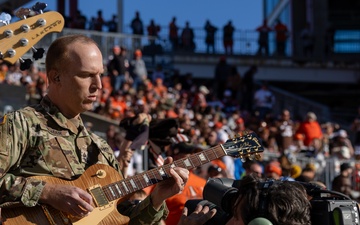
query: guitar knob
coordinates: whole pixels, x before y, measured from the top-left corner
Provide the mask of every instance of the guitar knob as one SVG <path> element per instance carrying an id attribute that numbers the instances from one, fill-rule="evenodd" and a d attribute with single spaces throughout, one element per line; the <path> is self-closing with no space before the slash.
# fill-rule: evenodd
<path id="1" fill-rule="evenodd" d="M 37 22 L 38 25 L 41 26 L 41 27 L 46 25 L 46 20 L 44 19 L 39 19 Z"/>
<path id="2" fill-rule="evenodd" d="M 21 46 L 23 46 L 23 47 L 28 45 L 29 42 L 28 39 L 24 38 L 21 38 L 20 41 Z"/>
<path id="3" fill-rule="evenodd" d="M 33 54 L 33 58 L 36 60 L 41 59 L 43 57 L 45 50 L 43 48 L 39 48 L 37 49 L 33 47 L 32 46 Z"/>
<path id="4" fill-rule="evenodd" d="M 25 33 L 29 32 L 30 28 L 29 25 L 25 24 L 23 24 L 22 26 L 21 24 L 21 28 Z"/>
<path id="5" fill-rule="evenodd" d="M 100 169 L 96 172 L 96 176 L 99 178 L 105 178 L 106 176 L 106 171 L 101 169 Z"/>
<path id="6" fill-rule="evenodd" d="M 20 69 L 23 71 L 29 69 L 32 63 L 32 60 L 30 59 L 25 59 L 19 58 L 20 62 Z"/>
<path id="7" fill-rule="evenodd" d="M 0 59 L 3 59 L 4 57 L 4 55 L 1 51 L 0 53 Z"/>

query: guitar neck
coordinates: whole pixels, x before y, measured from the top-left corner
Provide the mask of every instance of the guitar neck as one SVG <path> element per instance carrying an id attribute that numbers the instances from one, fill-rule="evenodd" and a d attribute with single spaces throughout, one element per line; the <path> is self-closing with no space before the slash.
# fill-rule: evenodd
<path id="1" fill-rule="evenodd" d="M 222 145 L 218 145 L 209 149 L 193 154 L 188 157 L 174 161 L 173 163 L 164 165 L 160 167 L 149 170 L 128 178 L 110 184 L 102 187 L 103 191 L 108 199 L 111 201 L 118 199 L 142 189 L 157 183 L 165 180 L 171 177 L 170 172 L 170 168 L 179 167 L 188 169 L 192 169 L 219 158 L 223 156 L 227 155 Z"/>

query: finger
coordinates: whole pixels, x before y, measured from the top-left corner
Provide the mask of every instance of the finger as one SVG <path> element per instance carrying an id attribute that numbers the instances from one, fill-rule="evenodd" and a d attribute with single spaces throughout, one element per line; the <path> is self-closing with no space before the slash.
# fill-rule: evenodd
<path id="1" fill-rule="evenodd" d="M 215 208 L 209 211 L 211 212 L 206 215 L 209 215 L 211 219 L 217 212 L 217 210 Z"/>
<path id="2" fill-rule="evenodd" d="M 175 182 L 179 188 L 181 191 L 181 189 L 184 185 L 184 182 L 182 177 L 180 177 L 180 175 L 176 172 L 174 168 L 171 168 L 170 171 L 171 176 L 172 176 L 175 181 Z"/>
<path id="3" fill-rule="evenodd" d="M 184 184 L 187 182 L 189 175 L 189 171 L 186 169 L 178 167 L 175 167 L 174 169 L 177 174 L 179 175 L 182 180 L 182 184 L 183 182 Z"/>
<path id="4" fill-rule="evenodd" d="M 210 208 L 208 206 L 204 206 L 201 211 L 201 213 L 206 214 L 210 211 Z"/>
<path id="5" fill-rule="evenodd" d="M 199 213 L 203 208 L 204 207 L 200 204 L 198 204 L 195 209 L 193 213 Z"/>
<path id="6" fill-rule="evenodd" d="M 78 205 L 88 212 L 94 211 L 93 210 L 92 203 L 93 205 L 92 196 L 88 193 L 86 192 L 81 189 L 81 192 L 79 192 L 79 199 L 77 199 L 78 201 Z"/>
<path id="7" fill-rule="evenodd" d="M 209 220 L 213 217 L 214 217 L 217 211 L 215 208 L 211 210 L 207 213 L 203 215 L 205 216 L 202 217 L 202 222 L 204 223 Z"/>
<path id="8" fill-rule="evenodd" d="M 164 164 L 169 164 L 173 162 L 173 158 L 171 157 L 167 157 L 164 162 Z"/>

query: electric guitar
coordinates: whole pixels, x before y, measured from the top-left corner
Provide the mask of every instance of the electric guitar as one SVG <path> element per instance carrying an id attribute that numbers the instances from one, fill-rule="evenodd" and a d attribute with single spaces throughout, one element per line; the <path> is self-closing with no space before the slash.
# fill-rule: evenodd
<path id="1" fill-rule="evenodd" d="M 3 208 L 2 212 L 3 225 L 19 225 L 38 224 L 45 225 L 49 224 L 54 225 L 63 225 L 67 224 L 82 225 L 93 225 L 97 224 L 104 225 L 117 225 L 128 224 L 129 218 L 120 214 L 117 210 L 117 205 L 130 197 L 132 193 L 167 179 L 171 177 L 170 172 L 170 168 L 175 167 L 190 169 L 200 166 L 211 161 L 227 155 L 235 157 L 257 159 L 261 156 L 259 153 L 263 152 L 263 148 L 257 136 L 252 132 L 244 132 L 243 136 L 238 136 L 228 140 L 227 142 L 197 153 L 193 154 L 189 157 L 177 160 L 172 163 L 161 166 L 124 179 L 116 170 L 109 166 L 101 164 L 95 164 L 90 167 L 77 179 L 72 181 L 68 181 L 53 177 L 47 176 L 35 176 L 34 178 L 55 184 L 63 184 L 75 186 L 87 191 L 92 195 L 94 204 L 94 209 L 88 216 L 80 218 L 68 215 L 47 205 L 40 205 L 33 207 L 25 207 Z"/>
<path id="2" fill-rule="evenodd" d="M 45 51 L 41 48 L 41 52 L 33 47 L 36 43 L 42 39 L 46 34 L 54 32 L 61 32 L 64 26 L 64 18 L 60 13 L 56 12 L 48 12 L 25 18 L 14 23 L 0 27 L 0 59 L 4 60 L 14 65 L 16 61 L 20 59 L 20 62 L 28 64 L 25 67 L 30 65 L 32 61 L 29 59 L 25 60 L 21 58 L 28 50 L 32 49 L 35 55 L 39 55 L 39 53 L 43 53 Z M 34 57 L 35 59 L 43 56 L 39 57 Z"/>

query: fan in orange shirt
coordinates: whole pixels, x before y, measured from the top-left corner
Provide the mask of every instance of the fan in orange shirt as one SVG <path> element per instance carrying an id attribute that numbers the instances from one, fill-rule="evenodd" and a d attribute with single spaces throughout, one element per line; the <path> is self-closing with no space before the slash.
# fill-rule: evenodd
<path id="1" fill-rule="evenodd" d="M 192 199 L 202 199 L 203 188 L 206 184 L 206 180 L 194 174 L 193 171 L 190 171 L 189 178 L 185 185 L 184 190 L 179 194 L 169 198 L 165 201 L 169 210 L 169 214 L 166 220 L 165 219 L 166 224 L 177 224 L 182 214 L 183 209 L 187 200 Z M 171 155 L 175 161 L 176 160 L 189 156 L 193 153 L 197 152 L 201 150 L 195 146 L 184 142 L 179 143 L 174 145 L 171 149 Z"/>
<path id="2" fill-rule="evenodd" d="M 161 98 L 161 97 L 165 97 L 167 93 L 167 87 L 163 84 L 163 80 L 160 78 L 156 78 L 154 86 L 154 90 L 157 96 Z"/>
<path id="3" fill-rule="evenodd" d="M 312 142 L 315 139 L 322 139 L 323 135 L 320 124 L 318 123 L 317 119 L 316 114 L 312 112 L 308 112 L 306 116 L 306 118 L 300 125 L 296 132 L 295 136 L 295 140 L 299 140 L 299 137 L 303 136 L 303 144 L 308 147 Z"/>
<path id="4" fill-rule="evenodd" d="M 112 98 L 111 96 L 111 115 L 112 119 L 119 120 L 120 120 L 123 118 L 125 110 L 126 110 L 127 106 L 121 93 L 116 92 Z"/>

